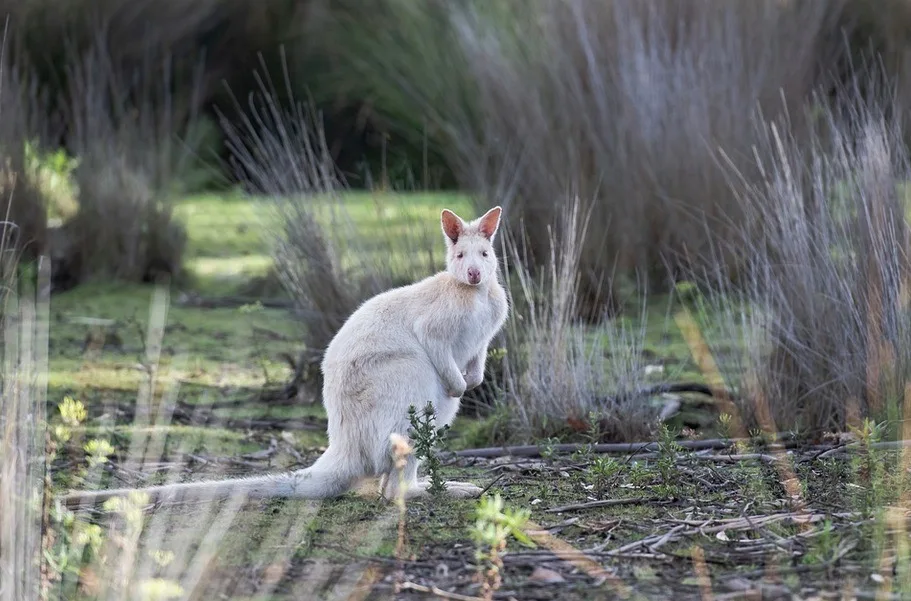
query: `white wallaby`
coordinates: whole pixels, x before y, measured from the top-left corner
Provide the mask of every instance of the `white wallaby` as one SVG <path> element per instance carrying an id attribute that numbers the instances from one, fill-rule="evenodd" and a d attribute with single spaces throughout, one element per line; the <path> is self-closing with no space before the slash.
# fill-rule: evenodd
<path id="1" fill-rule="evenodd" d="M 463 393 L 482 383 L 489 343 L 507 321 L 508 299 L 499 279 L 497 258 L 492 244 L 500 224 L 501 208 L 497 206 L 469 224 L 450 210 L 442 210 L 441 223 L 447 249 L 446 270 L 417 282 L 384 292 L 363 303 L 345 322 L 326 349 L 321 366 L 324 378 L 323 401 L 328 419 L 328 448 L 311 467 L 289 473 L 247 478 L 164 485 L 139 489 L 155 501 L 187 494 L 211 498 L 245 494 L 250 497 L 328 498 L 344 494 L 364 478 L 379 477 L 385 498 L 392 499 L 399 493 L 400 482 L 390 447 L 390 436 L 397 434 L 407 439 L 410 426 L 407 409 L 412 405 L 419 411 L 432 401 L 438 427 L 453 423 Z M 425 494 L 429 482 L 417 479 L 418 461 L 411 453 L 404 470 L 405 496 L 410 497 Z M 104 500 L 136 489 L 73 492 L 63 498 L 67 505 Z M 446 482 L 447 492 L 456 497 L 476 497 L 482 490 L 469 483 Z"/>

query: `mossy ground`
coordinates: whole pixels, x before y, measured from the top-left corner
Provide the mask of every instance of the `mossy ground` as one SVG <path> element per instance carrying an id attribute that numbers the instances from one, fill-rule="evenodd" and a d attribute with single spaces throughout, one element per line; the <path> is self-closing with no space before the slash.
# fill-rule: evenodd
<path id="1" fill-rule="evenodd" d="M 462 460 L 445 465 L 447 479 L 468 480 L 502 495 L 508 506 L 529 508 L 532 522 L 549 531 L 534 550 L 509 542 L 500 597 L 522 599 L 705 598 L 706 587 L 729 598 L 747 589 L 770 595 L 824 596 L 850 580 L 861 590 L 876 591 L 882 582 L 872 578 L 885 549 L 900 559 L 903 546 L 887 544 L 892 535 L 856 515 L 832 519 L 832 530 L 813 522 L 809 531 L 787 520 L 744 530 L 669 535 L 660 545 L 629 546 L 656 534 L 683 532 L 702 522 L 709 531 L 724 519 L 798 512 L 785 472 L 759 459 L 728 462 L 679 456 L 608 459 L 583 454 L 543 459 Z M 92 437 L 107 438 L 117 450 L 101 479 L 103 487 L 160 483 L 169 475 L 184 480 L 284 470 L 309 464 L 326 444 L 324 417 L 319 403 L 276 404 L 260 396 L 262 389 L 283 384 L 290 372 L 284 355 L 298 351 L 299 325 L 283 310 L 252 307 L 210 309 L 180 305 L 181 290 L 172 286 L 165 300 L 153 286 L 90 284 L 53 297 L 51 304 L 49 398 L 52 408 L 68 394 L 86 403 L 90 420 L 58 457 L 55 482 L 66 487 L 84 457 L 79 444 Z M 177 559 L 158 573 L 199 568 L 193 599 L 351 599 L 432 598 L 418 593 L 393 592 L 395 577 L 476 596 L 473 544 L 470 537 L 476 502 L 446 498 L 409 500 L 401 532 L 397 510 L 368 491 L 322 502 L 289 500 L 247 503 L 232 509 L 229 502 L 175 505 L 151 512 L 148 533 L 162 523 L 164 534 L 149 541 L 147 551 L 172 550 Z M 177 210 L 190 231 L 189 264 L 193 292 L 206 295 L 235 294 L 252 278 L 265 275 L 270 264 L 256 206 L 244 200 L 205 197 L 186 200 Z M 815 514 L 861 511 L 857 472 L 844 457 L 808 461 L 794 468 L 804 508 Z M 668 316 L 667 299 L 658 299 L 649 307 L 648 350 L 651 358 L 681 379 L 702 381 L 683 338 Z M 374 220 L 402 217 L 368 195 L 351 195 L 348 211 L 362 228 Z M 465 209 L 465 198 L 420 196 L 409 199 L 409 218 L 436 221 L 441 204 Z M 586 551 L 610 576 L 605 582 L 565 558 L 565 547 Z M 681 419 L 700 422 L 710 434 L 717 411 L 694 402 Z M 450 435 L 450 447 L 465 446 L 475 425 L 463 417 Z M 160 451 L 145 463 L 123 468 L 138 443 Z M 557 507 L 599 499 L 630 499 L 627 504 L 552 511 Z M 539 565 L 553 570 L 562 581 L 548 584 L 532 574 Z M 164 325 L 159 353 L 148 353 L 157 319 Z M 893 501 L 908 483 L 899 476 L 886 496 Z M 152 417 L 137 419 L 137 399 L 145 399 Z M 911 592 L 906 568 L 890 578 Z M 214 545 L 202 537 L 219 531 L 219 518 L 227 518 Z M 86 325 L 85 317 L 112 320 L 105 325 Z"/>

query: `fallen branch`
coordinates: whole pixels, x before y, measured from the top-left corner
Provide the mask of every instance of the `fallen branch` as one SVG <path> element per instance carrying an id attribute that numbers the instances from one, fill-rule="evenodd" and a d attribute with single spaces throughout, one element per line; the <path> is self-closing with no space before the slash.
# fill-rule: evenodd
<path id="1" fill-rule="evenodd" d="M 657 542 L 648 546 L 649 550 L 653 553 L 657 553 L 660 548 L 672 540 L 678 532 L 687 527 L 683 524 L 676 526 L 663 535 Z"/>
<path id="2" fill-rule="evenodd" d="M 657 441 L 650 442 L 586 444 L 579 443 L 549 445 L 546 450 L 561 454 L 570 454 L 580 451 L 588 451 L 598 454 L 626 454 L 630 453 L 637 454 L 644 451 L 659 452 L 660 446 Z M 465 449 L 453 452 L 454 456 L 465 457 L 493 458 L 506 456 L 525 457 L 540 457 L 543 447 L 538 445 L 524 445 Z M 739 443 L 756 444 L 756 440 L 737 438 L 730 439 L 680 440 L 675 443 L 685 450 L 721 450 L 728 449 Z M 811 446 L 795 439 L 787 439 L 768 444 L 769 449 L 784 450 L 804 447 L 810 449 L 847 449 L 855 447 L 860 443 L 837 446 Z M 886 450 L 911 447 L 911 440 L 900 440 L 874 443 L 867 445 L 871 448 Z"/>
<path id="3" fill-rule="evenodd" d="M 548 513 L 554 513 L 602 507 L 638 504 L 643 504 L 661 501 L 662 499 L 655 497 L 638 497 L 636 498 L 629 498 L 601 500 L 583 503 L 560 506 L 544 510 Z"/>
<path id="4" fill-rule="evenodd" d="M 222 427 L 229 429 L 255 429 L 278 430 L 324 431 L 326 427 L 325 421 L 314 418 L 286 419 L 275 418 L 273 419 L 243 419 L 227 420 L 216 422 Z"/>
<path id="5" fill-rule="evenodd" d="M 604 454 L 611 453 L 621 454 L 659 451 L 659 442 L 650 442 L 626 443 L 579 444 L 557 444 L 546 448 L 556 453 L 571 454 L 581 450 L 589 450 L 594 453 Z M 456 451 L 455 455 L 463 457 L 483 457 L 488 458 L 506 456 L 531 457 L 537 457 L 541 455 L 542 447 L 537 445 L 525 445 L 523 446 L 475 448 Z M 688 450 L 720 450 L 730 448 L 739 442 L 750 443 L 750 439 L 708 439 L 704 440 L 688 440 L 676 441 L 679 446 Z M 801 445 L 798 441 L 790 441 L 775 442 L 775 446 L 786 448 L 793 448 Z"/>
<path id="6" fill-rule="evenodd" d="M 751 453 L 749 454 L 715 455 L 694 455 L 693 458 L 700 460 L 710 461 L 722 463 L 736 463 L 741 461 L 754 460 L 758 460 L 770 463 L 787 459 L 789 455 L 782 455 L 778 456 L 759 453 Z"/>
<path id="7" fill-rule="evenodd" d="M 482 598 L 444 591 L 436 587 L 430 587 L 406 581 L 397 585 L 398 591 L 407 590 L 432 594 L 442 598 L 457 601 L 484 601 Z"/>
<path id="8" fill-rule="evenodd" d="M 479 497 L 484 495 L 486 493 L 498 482 L 508 474 L 501 474 L 486 486 L 478 495 Z"/>
<path id="9" fill-rule="evenodd" d="M 790 521 L 794 523 L 818 523 L 832 517 L 841 518 L 850 518 L 858 516 L 853 512 L 848 512 L 829 514 L 811 513 L 805 514 L 790 512 L 783 513 L 723 519 L 705 520 L 701 521 L 673 519 L 669 520 L 677 525 L 665 532 L 660 532 L 603 553 L 607 556 L 622 555 L 640 547 L 644 547 L 655 553 L 660 553 L 659 548 L 669 542 L 676 541 L 684 537 L 701 535 L 706 536 L 728 531 L 749 530 L 756 530 L 770 524 L 785 521 Z M 611 541 L 607 541 L 586 551 L 591 554 L 601 553 Z M 705 527 L 710 524 L 715 526 Z"/>

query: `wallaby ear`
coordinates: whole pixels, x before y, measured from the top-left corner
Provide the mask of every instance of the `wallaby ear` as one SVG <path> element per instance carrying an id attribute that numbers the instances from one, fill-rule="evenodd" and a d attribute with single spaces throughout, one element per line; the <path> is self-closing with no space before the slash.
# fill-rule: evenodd
<path id="1" fill-rule="evenodd" d="M 462 233 L 464 228 L 464 224 L 461 218 L 451 211 L 447 209 L 443 209 L 441 216 L 441 223 L 443 232 L 448 240 L 453 243 L 457 242 L 459 237 Z"/>
<path id="2" fill-rule="evenodd" d="M 497 232 L 500 222 L 502 210 L 500 206 L 497 206 L 486 212 L 479 220 L 478 225 L 478 229 L 484 236 L 490 240 L 492 240 Z"/>

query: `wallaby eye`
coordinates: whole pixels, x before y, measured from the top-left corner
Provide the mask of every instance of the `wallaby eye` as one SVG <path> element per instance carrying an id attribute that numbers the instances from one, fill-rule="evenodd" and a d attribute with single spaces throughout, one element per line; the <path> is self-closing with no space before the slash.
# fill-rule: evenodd
<path id="1" fill-rule="evenodd" d="M 483 257 L 487 257 L 488 255 L 488 251 L 483 251 L 482 254 Z"/>
<path id="2" fill-rule="evenodd" d="M 463 252 L 459 252 L 457 255 L 458 260 L 459 259 L 462 259 L 464 255 L 464 253 Z"/>

